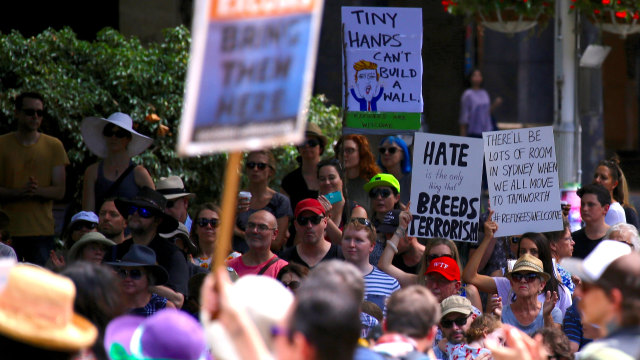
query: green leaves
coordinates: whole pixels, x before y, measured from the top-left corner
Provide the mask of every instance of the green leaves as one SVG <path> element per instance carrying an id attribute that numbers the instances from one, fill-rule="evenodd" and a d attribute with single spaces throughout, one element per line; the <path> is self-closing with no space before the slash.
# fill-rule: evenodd
<path id="1" fill-rule="evenodd" d="M 39 91 L 45 96 L 45 116 L 42 127 L 43 132 L 57 137 L 63 142 L 71 163 L 67 170 L 67 200 L 79 203 L 81 198 L 82 176 L 86 167 L 97 160 L 84 145 L 79 126 L 83 118 L 90 116 L 106 117 L 117 110 L 130 114 L 138 131 L 155 139 L 152 147 L 133 160 L 145 166 L 156 181 L 160 176 L 180 175 L 189 190 L 198 194 L 197 202 L 218 201 L 222 192 L 223 176 L 227 158 L 226 154 L 185 158 L 177 157 L 175 151 L 182 108 L 191 37 L 185 26 L 164 30 L 164 40 L 158 43 L 142 44 L 136 37 L 126 37 L 110 27 L 101 30 L 93 42 L 79 40 L 70 28 L 59 30 L 48 29 L 35 37 L 25 38 L 17 31 L 0 35 L 0 134 L 14 131 L 13 100 L 21 91 Z M 333 144 L 341 134 L 341 109 L 335 106 L 328 106 L 324 97 L 320 95 L 311 99 L 309 115 L 310 121 L 318 123 Z M 274 150 L 279 165 L 273 184 L 277 189 L 283 176 L 297 166 L 295 146 L 285 146 Z M 161 120 L 148 121 L 144 119 L 155 113 Z M 333 155 L 332 146 L 328 146 L 324 156 Z M 167 133 L 163 136 L 158 135 L 158 131 Z"/>

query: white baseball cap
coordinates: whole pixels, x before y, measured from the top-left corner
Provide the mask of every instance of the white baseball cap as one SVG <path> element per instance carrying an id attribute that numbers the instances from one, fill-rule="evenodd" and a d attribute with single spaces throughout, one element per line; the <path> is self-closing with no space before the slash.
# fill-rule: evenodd
<path id="1" fill-rule="evenodd" d="M 627 244 L 619 241 L 611 240 L 603 240 L 583 259 L 573 257 L 561 260 L 560 265 L 566 269 L 570 273 L 577 276 L 584 282 L 593 283 L 597 282 L 611 263 L 620 257 L 631 253 L 631 247 Z"/>

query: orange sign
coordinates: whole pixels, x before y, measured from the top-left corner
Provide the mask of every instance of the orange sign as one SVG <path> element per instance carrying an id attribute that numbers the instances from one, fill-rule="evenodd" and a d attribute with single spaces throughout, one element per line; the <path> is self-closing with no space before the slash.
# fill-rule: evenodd
<path id="1" fill-rule="evenodd" d="M 317 2 L 322 0 L 211 0 L 210 19 L 215 19 L 219 20 L 228 19 L 252 18 L 300 13 L 308 13 L 313 11 Z"/>

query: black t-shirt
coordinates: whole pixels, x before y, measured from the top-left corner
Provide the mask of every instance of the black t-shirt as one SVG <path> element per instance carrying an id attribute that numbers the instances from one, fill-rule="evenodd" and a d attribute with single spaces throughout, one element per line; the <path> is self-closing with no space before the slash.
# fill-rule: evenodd
<path id="1" fill-rule="evenodd" d="M 575 243 L 572 256 L 583 259 L 604 239 L 604 236 L 598 239 L 591 239 L 586 236 L 585 228 L 583 228 L 576 231 L 571 234 L 573 239 Z"/>
<path id="2" fill-rule="evenodd" d="M 402 258 L 402 255 L 398 254 L 398 255 L 394 256 L 392 261 L 392 265 L 405 272 L 405 273 L 416 274 L 418 273 L 420 265 L 420 262 L 412 266 L 407 266 Z"/>
<path id="3" fill-rule="evenodd" d="M 284 250 L 278 255 L 280 258 L 289 262 L 294 262 L 307 267 L 311 268 L 300 256 L 297 251 L 297 247 L 293 246 Z M 341 247 L 334 244 L 332 244 L 329 250 L 326 255 L 322 258 L 321 262 L 326 260 L 333 259 L 344 259 L 342 252 Z"/>

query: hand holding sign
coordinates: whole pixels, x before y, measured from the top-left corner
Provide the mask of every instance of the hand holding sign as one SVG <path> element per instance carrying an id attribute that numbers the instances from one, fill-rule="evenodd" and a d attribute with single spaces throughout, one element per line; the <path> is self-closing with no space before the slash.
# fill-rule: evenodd
<path id="1" fill-rule="evenodd" d="M 495 233 L 498 229 L 498 224 L 494 221 L 492 219 L 494 212 L 492 209 L 489 209 L 489 215 L 487 219 L 484 223 L 484 234 L 485 238 L 489 239 L 493 237 Z"/>

